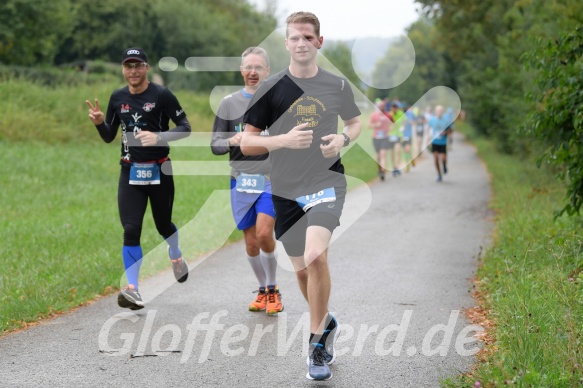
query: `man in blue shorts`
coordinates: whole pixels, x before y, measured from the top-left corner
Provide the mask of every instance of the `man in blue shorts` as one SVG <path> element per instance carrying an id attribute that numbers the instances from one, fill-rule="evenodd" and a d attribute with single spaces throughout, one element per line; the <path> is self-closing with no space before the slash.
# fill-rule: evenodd
<path id="1" fill-rule="evenodd" d="M 308 303 L 310 314 L 310 335 L 307 379 L 326 380 L 333 376 L 329 366 L 334 360 L 336 355 L 333 346 L 335 337 L 338 333 L 338 323 L 328 311 L 331 284 L 327 253 L 333 230 L 338 226 L 344 203 L 347 184 L 339 151 L 360 135 L 360 111 L 354 101 L 354 95 L 347 80 L 327 72 L 316 65 L 317 52 L 323 44 L 318 17 L 308 12 L 297 12 L 288 16 L 285 43 L 291 59 L 289 67 L 263 82 L 255 95 L 245 116 L 245 132 L 241 144 L 241 150 L 246 155 L 259 155 L 269 152 L 272 159 L 271 179 L 276 216 L 275 225 L 276 236 L 282 243 L 295 268 L 300 289 Z M 338 116 L 344 121 L 344 132 L 338 135 Z M 265 128 L 269 128 L 270 136 L 259 136 Z"/>
<path id="2" fill-rule="evenodd" d="M 227 96 L 221 101 L 214 124 L 211 145 L 212 152 L 216 155 L 222 155 L 228 153 L 231 167 L 231 206 L 234 219 L 238 229 L 243 231 L 246 247 L 247 258 L 258 281 L 257 297 L 249 306 L 249 311 L 264 311 L 268 314 L 276 314 L 284 309 L 276 282 L 276 272 L 277 266 L 274 233 L 274 220 L 275 214 L 272 200 L 270 176 L 271 164 L 269 155 L 244 156 L 239 148 L 243 127 L 243 116 L 252 97 L 261 83 L 269 74 L 269 58 L 264 49 L 257 47 L 250 47 L 243 52 L 240 70 L 245 84 L 244 88 Z M 268 130 L 263 130 L 262 135 L 268 135 Z"/>

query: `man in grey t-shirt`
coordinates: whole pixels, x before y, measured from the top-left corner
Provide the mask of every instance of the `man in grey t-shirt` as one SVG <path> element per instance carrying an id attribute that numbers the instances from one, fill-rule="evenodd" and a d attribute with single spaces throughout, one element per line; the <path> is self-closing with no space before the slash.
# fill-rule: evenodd
<path id="1" fill-rule="evenodd" d="M 246 86 L 238 92 L 228 95 L 221 101 L 213 127 L 213 135 L 211 144 L 212 152 L 217 155 L 229 153 L 231 169 L 231 204 L 233 215 L 238 229 L 243 231 L 246 245 L 248 260 L 255 274 L 259 284 L 257 296 L 249 306 L 249 311 L 264 311 L 268 314 L 276 314 L 284 309 L 276 282 L 276 270 L 277 266 L 274 233 L 275 214 L 272 199 L 270 175 L 271 165 L 269 154 L 254 156 L 243 156 L 239 146 L 241 140 L 243 127 L 243 116 L 255 92 L 260 84 L 269 74 L 269 60 L 266 52 L 262 48 L 250 47 L 243 52 L 240 70 Z M 262 134 L 267 136 L 267 129 Z"/>

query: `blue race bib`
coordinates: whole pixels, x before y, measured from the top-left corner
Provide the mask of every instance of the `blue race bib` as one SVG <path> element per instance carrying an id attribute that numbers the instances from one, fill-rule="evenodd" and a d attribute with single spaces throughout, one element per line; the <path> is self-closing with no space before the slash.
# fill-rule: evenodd
<path id="1" fill-rule="evenodd" d="M 381 130 L 377 131 L 375 131 L 374 139 L 385 139 L 386 137 L 386 132 Z"/>
<path id="2" fill-rule="evenodd" d="M 333 187 L 325 189 L 313 194 L 305 195 L 296 198 L 296 201 L 304 211 L 308 210 L 312 207 L 318 204 L 328 202 L 332 202 L 336 201 L 335 191 Z"/>
<path id="3" fill-rule="evenodd" d="M 236 181 L 236 190 L 240 192 L 253 193 L 262 193 L 265 189 L 265 176 L 261 174 L 248 174 L 242 173 L 237 176 Z"/>
<path id="4" fill-rule="evenodd" d="M 160 165 L 156 162 L 150 162 L 146 163 L 132 162 L 130 169 L 129 184 L 134 185 L 155 185 L 160 184 Z"/>

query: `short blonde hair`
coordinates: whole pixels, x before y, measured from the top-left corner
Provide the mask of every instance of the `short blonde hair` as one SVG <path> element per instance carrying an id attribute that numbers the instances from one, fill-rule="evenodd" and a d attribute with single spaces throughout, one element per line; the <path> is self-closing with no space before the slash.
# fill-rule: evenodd
<path id="1" fill-rule="evenodd" d="M 320 38 L 320 24 L 319 20 L 316 15 L 310 12 L 298 11 L 300 12 L 295 12 L 288 16 L 286 20 L 286 25 L 293 24 L 308 23 L 314 25 L 315 34 Z M 287 34 L 287 28 L 286 30 L 286 36 Z"/>

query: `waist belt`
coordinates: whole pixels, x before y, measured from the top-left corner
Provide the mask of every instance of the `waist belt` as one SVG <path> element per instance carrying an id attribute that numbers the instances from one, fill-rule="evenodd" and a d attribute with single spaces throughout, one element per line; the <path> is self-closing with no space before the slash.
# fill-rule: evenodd
<path id="1" fill-rule="evenodd" d="M 169 156 L 165 156 L 164 158 L 156 160 L 143 161 L 137 162 L 140 163 L 150 163 L 157 162 L 158 164 L 162 164 L 167 161 L 169 160 Z M 121 158 L 120 162 L 124 162 L 128 165 L 131 165 L 132 162 L 136 162 L 137 161 L 132 161 Z"/>

